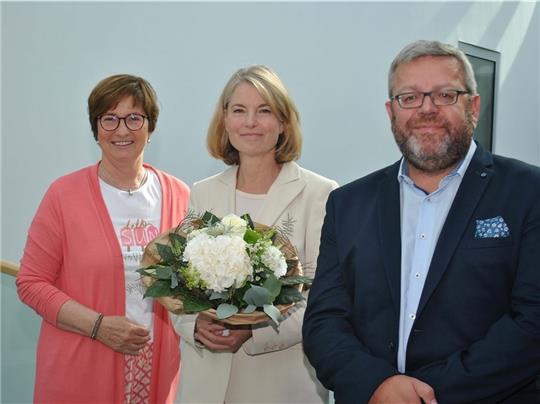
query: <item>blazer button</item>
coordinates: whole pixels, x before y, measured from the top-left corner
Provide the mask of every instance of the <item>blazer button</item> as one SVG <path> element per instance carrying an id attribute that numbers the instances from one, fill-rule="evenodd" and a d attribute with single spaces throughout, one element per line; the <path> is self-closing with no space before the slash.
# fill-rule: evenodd
<path id="1" fill-rule="evenodd" d="M 394 345 L 393 341 L 390 341 L 388 345 L 388 349 L 392 351 L 394 350 Z"/>

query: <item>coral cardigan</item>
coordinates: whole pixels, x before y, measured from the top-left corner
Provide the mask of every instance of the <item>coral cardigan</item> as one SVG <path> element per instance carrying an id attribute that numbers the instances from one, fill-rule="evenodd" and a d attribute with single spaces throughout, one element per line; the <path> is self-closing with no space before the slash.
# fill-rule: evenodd
<path id="1" fill-rule="evenodd" d="M 20 299 L 35 310 L 43 319 L 37 350 L 36 377 L 34 401 L 38 403 L 122 403 L 124 399 L 124 355 L 87 336 L 61 330 L 55 326 L 60 308 L 67 300 L 72 299 L 105 315 L 125 316 L 125 284 L 123 259 L 114 229 L 100 190 L 96 164 L 60 178 L 50 186 L 41 203 L 30 227 L 20 271 L 16 281 Z M 154 304 L 154 347 L 150 402 L 155 403 L 170 402 L 174 399 L 180 364 L 179 340 L 170 323 L 168 312 L 160 304 Z M 188 207 L 189 188 L 181 181 L 148 165 L 144 166 L 157 174 L 162 192 L 161 231 L 171 228 L 183 218 Z"/>

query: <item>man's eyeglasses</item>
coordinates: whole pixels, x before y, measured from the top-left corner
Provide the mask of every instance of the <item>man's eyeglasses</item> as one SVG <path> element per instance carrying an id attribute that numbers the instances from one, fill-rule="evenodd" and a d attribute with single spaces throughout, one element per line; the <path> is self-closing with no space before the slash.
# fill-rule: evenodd
<path id="1" fill-rule="evenodd" d="M 425 97 L 429 96 L 433 104 L 437 106 L 446 106 L 456 104 L 460 94 L 469 94 L 469 91 L 457 90 L 447 90 L 440 90 L 428 92 L 407 92 L 390 97 L 390 100 L 397 100 L 401 108 L 408 109 L 420 108 L 423 104 Z"/>
<path id="2" fill-rule="evenodd" d="M 145 116 L 137 113 L 132 113 L 124 117 L 120 117 L 114 114 L 105 114 L 98 117 L 99 122 L 101 127 L 106 131 L 112 131 L 116 130 L 119 126 L 122 119 L 129 130 L 135 131 L 142 128 L 146 119 L 149 119 Z"/>

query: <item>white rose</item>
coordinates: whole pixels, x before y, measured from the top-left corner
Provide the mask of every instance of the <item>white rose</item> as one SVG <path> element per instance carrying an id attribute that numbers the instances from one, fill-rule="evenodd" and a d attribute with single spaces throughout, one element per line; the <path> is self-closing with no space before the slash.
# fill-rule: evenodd
<path id="1" fill-rule="evenodd" d="M 239 216 L 233 214 L 229 214 L 224 217 L 221 221 L 223 225 L 225 225 L 228 230 L 228 233 L 232 233 L 237 234 L 243 236 L 247 228 L 247 222 Z"/>

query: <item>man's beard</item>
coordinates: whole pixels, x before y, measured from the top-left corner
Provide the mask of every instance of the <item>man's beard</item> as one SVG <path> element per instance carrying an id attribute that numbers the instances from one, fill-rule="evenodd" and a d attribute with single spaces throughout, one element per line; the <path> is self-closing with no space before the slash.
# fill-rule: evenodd
<path id="1" fill-rule="evenodd" d="M 452 127 L 452 124 L 445 119 L 432 114 L 419 117 L 406 123 L 405 127 L 399 127 L 394 114 L 392 120 L 392 129 L 397 144 L 403 155 L 410 164 L 416 168 L 422 171 L 433 173 L 441 171 L 453 166 L 465 156 L 469 148 L 475 127 L 470 103 L 465 111 L 466 115 L 465 120 L 461 125 Z M 444 134 L 422 134 L 422 128 L 413 129 L 418 125 L 433 124 L 444 130 Z M 438 145 L 430 147 L 432 151 L 426 151 L 426 143 L 430 141 L 437 141 Z"/>

